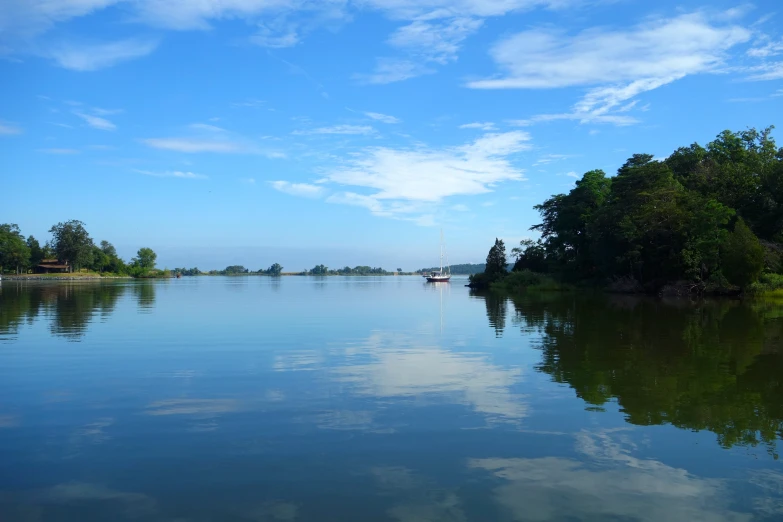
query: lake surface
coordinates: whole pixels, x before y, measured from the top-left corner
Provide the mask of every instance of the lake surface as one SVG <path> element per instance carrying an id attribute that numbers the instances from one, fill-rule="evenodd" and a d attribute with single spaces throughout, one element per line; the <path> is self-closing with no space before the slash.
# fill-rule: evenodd
<path id="1" fill-rule="evenodd" d="M 381 521 L 426 522 L 583 520 L 704 521 L 783 520 L 783 464 L 778 459 L 783 433 L 783 304 L 719 301 L 696 304 L 607 296 L 532 295 L 514 300 L 472 294 L 457 278 L 449 285 L 426 285 L 420 278 L 200 277 L 176 280 L 55 283 L 0 282 L 0 521 Z"/>

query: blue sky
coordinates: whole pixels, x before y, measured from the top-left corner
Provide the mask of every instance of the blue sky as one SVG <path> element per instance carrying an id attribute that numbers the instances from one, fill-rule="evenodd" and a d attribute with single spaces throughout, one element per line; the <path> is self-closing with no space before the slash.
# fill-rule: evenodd
<path id="1" fill-rule="evenodd" d="M 569 190 L 578 174 L 599 167 L 611 174 L 633 153 L 644 152 L 663 158 L 680 145 L 710 141 L 720 130 L 783 124 L 783 15 L 776 1 L 749 3 L 723 2 L 524 0 L 0 0 L 0 132 L 1 222 L 18 223 L 24 232 L 46 240 L 49 227 L 60 220 L 81 219 L 96 240 L 109 239 L 128 258 L 142 245 L 157 250 L 160 265 L 219 268 L 236 262 L 255 269 L 279 262 L 292 271 L 322 263 L 331 266 L 365 264 L 412 269 L 436 263 L 440 227 L 444 230 L 451 262 L 481 262 L 496 235 L 514 246 L 539 219 L 532 207 L 550 195 Z"/>

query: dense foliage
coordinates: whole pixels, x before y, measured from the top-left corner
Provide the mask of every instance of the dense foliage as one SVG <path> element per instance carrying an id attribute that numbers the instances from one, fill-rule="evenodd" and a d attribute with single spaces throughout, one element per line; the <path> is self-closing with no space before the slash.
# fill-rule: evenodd
<path id="1" fill-rule="evenodd" d="M 141 248 L 130 264 L 126 264 L 118 255 L 114 246 L 104 239 L 97 246 L 87 231 L 85 224 L 77 220 L 70 220 L 53 225 L 50 230 L 52 237 L 50 241 L 41 246 L 39 241 L 32 235 L 24 238 L 18 226 L 14 224 L 0 224 L 0 274 L 9 269 L 18 274 L 36 271 L 40 264 L 46 260 L 68 266 L 68 272 L 83 271 L 126 276 L 145 277 L 167 275 L 168 272 L 155 269 L 156 253 L 148 248 Z"/>
<path id="2" fill-rule="evenodd" d="M 765 444 L 777 456 L 776 444 L 783 434 L 783 382 L 779 377 L 783 369 L 783 356 L 779 349 L 783 326 L 780 304 L 772 301 L 701 300 L 697 306 L 681 301 L 656 301 L 626 296 L 572 295 L 565 298 L 555 294 L 527 294 L 510 300 L 491 293 L 485 298 L 489 324 L 501 336 L 508 316 L 509 324 L 518 325 L 526 332 L 536 331 L 540 337 L 541 361 L 535 369 L 566 385 L 591 408 L 600 409 L 616 402 L 630 424 L 641 425 L 671 424 L 683 429 L 713 431 L 722 447 Z"/>
<path id="3" fill-rule="evenodd" d="M 525 241 L 511 252 L 517 257 L 514 269 L 549 273 L 564 281 L 591 280 L 595 281 L 628 280 L 649 291 L 656 291 L 673 282 L 687 282 L 700 289 L 736 287 L 747 288 L 764 273 L 782 272 L 781 245 L 783 241 L 783 148 L 777 149 L 769 128 L 759 132 L 753 129 L 736 133 L 724 131 L 705 147 L 696 144 L 679 148 L 665 160 L 660 161 L 647 154 L 635 154 L 610 178 L 601 170 L 587 171 L 569 193 L 555 195 L 536 207 L 543 221 L 531 228 L 541 233 L 540 241 Z"/>

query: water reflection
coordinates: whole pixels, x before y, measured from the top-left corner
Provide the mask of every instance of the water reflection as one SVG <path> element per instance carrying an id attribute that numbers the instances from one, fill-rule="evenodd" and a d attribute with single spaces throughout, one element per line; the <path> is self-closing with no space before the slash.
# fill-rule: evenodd
<path id="1" fill-rule="evenodd" d="M 420 404 L 439 400 L 454 404 L 463 404 L 486 416 L 488 421 L 517 421 L 527 415 L 527 405 L 523 397 L 512 392 L 512 388 L 522 380 L 521 368 L 514 367 L 506 368 L 492 364 L 485 354 L 456 353 L 439 345 L 423 343 L 420 338 L 402 334 L 383 332 L 376 332 L 361 345 L 350 349 L 346 363 L 333 371 L 338 382 L 349 385 L 354 393 L 377 398 L 391 398 L 416 397 Z"/>
<path id="2" fill-rule="evenodd" d="M 775 459 L 775 441 L 783 436 L 783 356 L 783 314 L 778 306 L 768 302 L 708 301 L 695 304 L 689 302 L 607 297 L 584 298 L 544 295 L 521 298 L 513 301 L 517 324 L 527 333 L 540 332 L 541 363 L 535 369 L 551 376 L 554 381 L 567 384 L 589 405 L 599 408 L 616 399 L 630 424 L 639 425 L 671 424 L 684 429 L 713 431 L 721 447 L 764 444 Z M 487 310 L 500 309 L 494 299 L 487 296 Z M 497 330 L 497 321 L 490 316 L 490 325 Z"/>
<path id="3" fill-rule="evenodd" d="M 506 324 L 508 299 L 504 296 L 491 292 L 479 292 L 471 290 L 470 295 L 471 297 L 483 299 L 485 303 L 487 316 L 490 325 L 495 331 L 496 337 L 502 337 Z"/>
<path id="4" fill-rule="evenodd" d="M 130 286 L 132 288 L 138 304 L 138 308 L 145 313 L 151 313 L 154 308 L 156 293 L 156 287 L 158 283 L 154 281 L 146 281 L 142 280 Z"/>
<path id="5" fill-rule="evenodd" d="M 131 288 L 140 309 L 149 311 L 155 306 L 155 282 L 146 282 L 135 284 L 92 282 L 64 283 L 60 282 L 52 284 L 5 281 L 0 288 L 0 340 L 14 338 L 18 333 L 19 326 L 33 324 L 38 316 L 42 315 L 48 319 L 50 332 L 54 335 L 72 341 L 79 341 L 87 331 L 89 326 L 96 318 L 105 321 L 113 314 L 119 300 Z"/>
<path id="6" fill-rule="evenodd" d="M 482 458 L 469 460 L 469 467 L 493 474 L 501 483 L 494 491 L 495 501 L 517 521 L 580 520 L 696 521 L 743 521 L 752 519 L 749 514 L 731 510 L 731 484 L 726 480 L 701 477 L 652 459 L 641 459 L 634 456 L 636 447 L 624 430 L 583 431 L 576 435 L 576 449 L 579 459 L 549 456 L 538 458 Z"/>

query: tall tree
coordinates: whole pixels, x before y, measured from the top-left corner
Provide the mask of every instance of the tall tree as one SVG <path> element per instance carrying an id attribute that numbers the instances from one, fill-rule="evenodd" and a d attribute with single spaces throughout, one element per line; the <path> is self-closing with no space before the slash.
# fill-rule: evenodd
<path id="1" fill-rule="evenodd" d="M 100 244 L 100 248 L 104 254 L 111 258 L 113 257 L 117 257 L 117 253 L 115 247 L 109 242 L 103 239 Z"/>
<path id="2" fill-rule="evenodd" d="M 736 223 L 733 232 L 727 236 L 724 242 L 721 258 L 723 262 L 723 272 L 729 281 L 743 288 L 757 279 L 764 267 L 764 250 L 758 239 L 740 217 Z"/>
<path id="3" fill-rule="evenodd" d="M 494 244 L 489 251 L 486 260 L 485 274 L 492 279 L 495 279 L 504 276 L 507 272 L 507 260 L 504 242 L 497 237 Z"/>
<path id="4" fill-rule="evenodd" d="M 145 271 L 147 271 L 155 268 L 155 265 L 157 257 L 156 253 L 152 249 L 148 248 L 140 248 L 137 253 L 137 256 L 131 261 L 134 265 Z"/>
<path id="5" fill-rule="evenodd" d="M 17 224 L 0 224 L 0 274 L 5 267 L 13 268 L 17 274 L 28 267 L 30 260 L 30 249 Z"/>
<path id="6" fill-rule="evenodd" d="M 41 263 L 42 260 L 45 259 L 44 254 L 44 249 L 40 245 L 40 244 L 31 234 L 27 239 L 27 245 L 30 250 L 30 266 L 34 267 Z"/>
<path id="7" fill-rule="evenodd" d="M 267 275 L 274 276 L 279 276 L 282 272 L 283 268 L 279 263 L 275 263 L 269 267 L 265 272 Z"/>
<path id="8" fill-rule="evenodd" d="M 83 222 L 76 220 L 71 220 L 66 222 L 56 224 L 50 229 L 53 239 L 53 248 L 59 260 L 69 262 L 71 271 L 88 265 L 92 263 L 93 242 L 88 233 Z"/>

